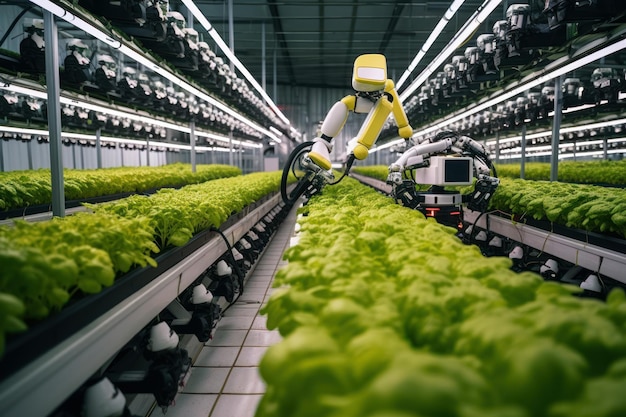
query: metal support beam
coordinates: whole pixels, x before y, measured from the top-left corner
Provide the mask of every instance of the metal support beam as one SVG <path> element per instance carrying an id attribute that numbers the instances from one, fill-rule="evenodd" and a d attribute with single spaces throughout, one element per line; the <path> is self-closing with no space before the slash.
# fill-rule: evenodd
<path id="1" fill-rule="evenodd" d="M 149 135 L 146 139 L 146 166 L 150 167 L 150 144 Z"/>
<path id="2" fill-rule="evenodd" d="M 47 106 L 48 125 L 50 144 L 50 155 L 52 198 L 52 216 L 65 217 L 65 207 L 63 162 L 61 148 L 61 122 L 59 96 L 60 97 L 58 62 L 58 34 L 56 22 L 52 13 L 42 8 L 44 20 L 44 34 L 46 42 L 45 53 L 46 84 L 47 94 Z"/>
<path id="3" fill-rule="evenodd" d="M 190 124 L 190 147 L 191 145 L 190 154 L 190 160 L 192 168 L 192 172 L 196 174 L 196 157 L 195 144 L 196 140 L 195 129 L 195 121 L 191 119 Z"/>
<path id="4" fill-rule="evenodd" d="M 520 173 L 520 178 L 523 179 L 525 178 L 525 169 L 526 147 L 526 136 L 527 128 L 525 122 L 522 126 L 521 141 L 521 152 Z"/>
<path id="5" fill-rule="evenodd" d="M 262 77 L 261 75 L 262 89 L 267 92 L 266 85 L 266 38 L 265 23 L 262 23 L 261 28 L 261 61 Z"/>
<path id="6" fill-rule="evenodd" d="M 234 27 L 233 4 L 233 0 L 228 0 L 228 11 L 229 33 L 229 48 L 232 53 L 235 54 L 234 35 Z M 230 60 L 230 71 L 234 74 L 234 62 Z"/>
<path id="7" fill-rule="evenodd" d="M 229 165 L 234 165 L 233 156 L 233 131 L 231 130 L 229 134 Z"/>
<path id="8" fill-rule="evenodd" d="M 31 170 L 33 169 L 33 159 L 32 144 L 33 140 L 32 139 L 27 142 L 26 143 L 27 149 L 28 169 Z"/>
<path id="9" fill-rule="evenodd" d="M 276 39 L 279 46 L 285 59 L 285 63 L 287 72 L 290 80 L 293 84 L 295 81 L 294 72 L 291 59 L 289 53 L 287 43 L 284 34 L 285 33 L 282 27 L 280 15 L 278 11 L 278 5 L 277 0 L 268 0 L 268 6 L 274 26 L 274 31 L 276 34 Z M 275 103 L 276 101 L 276 97 L 273 97 Z"/>
<path id="10" fill-rule="evenodd" d="M 559 148 L 560 130 L 562 115 L 562 98 L 563 100 L 562 88 L 563 76 L 555 77 L 554 115 L 553 119 L 552 140 L 552 149 L 550 163 L 550 181 L 558 181 L 558 158 Z"/>
<path id="11" fill-rule="evenodd" d="M 396 29 L 397 24 L 401 16 L 406 2 L 397 0 L 396 1 L 393 9 L 391 18 L 389 20 L 387 28 L 383 36 L 379 49 L 380 53 L 384 53 Z"/>
<path id="12" fill-rule="evenodd" d="M 272 97 L 275 102 L 277 101 L 277 49 L 275 45 L 273 52 L 273 92 Z"/>
<path id="13" fill-rule="evenodd" d="M 101 128 L 96 129 L 96 149 L 97 167 L 98 169 L 102 168 L 102 158 L 101 137 Z"/>
<path id="14" fill-rule="evenodd" d="M 496 133 L 496 140 L 495 159 L 495 163 L 499 163 L 500 155 L 500 137 L 499 130 L 497 130 Z"/>

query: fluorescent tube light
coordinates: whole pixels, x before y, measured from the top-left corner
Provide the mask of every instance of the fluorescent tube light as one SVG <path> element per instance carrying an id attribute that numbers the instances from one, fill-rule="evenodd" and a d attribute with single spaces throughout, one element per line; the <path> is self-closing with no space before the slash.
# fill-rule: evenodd
<path id="1" fill-rule="evenodd" d="M 259 93 L 279 118 L 283 120 L 288 125 L 290 125 L 290 121 L 286 117 L 278 108 L 269 96 L 239 60 L 225 43 L 219 34 L 192 0 L 182 0 L 183 4 L 191 11 L 194 16 L 218 45 L 222 51 Z"/>
<path id="2" fill-rule="evenodd" d="M 560 133 L 572 133 L 584 130 L 598 129 L 599 128 L 612 126 L 620 124 L 626 124 L 626 117 L 621 119 L 616 119 L 611 121 L 607 121 L 569 127 L 561 128 Z M 492 140 L 486 141 L 484 145 L 490 146 L 498 143 L 502 144 L 521 140 L 522 136 L 511 137 L 498 140 L 500 141 Z M 547 130 L 526 135 L 526 139 L 533 139 L 541 137 L 552 137 L 552 130 Z"/>
<path id="3" fill-rule="evenodd" d="M 523 81 L 517 82 L 504 89 L 511 88 L 509 91 L 493 93 L 492 98 L 488 98 L 484 101 L 473 107 L 465 109 L 455 116 L 450 116 L 443 121 L 437 122 L 433 125 L 427 128 L 419 130 L 421 135 L 427 134 L 443 128 L 454 122 L 464 119 L 464 118 L 489 108 L 516 95 L 521 94 L 534 87 L 541 84 L 591 63 L 611 54 L 626 48 L 626 39 L 623 39 L 551 71 L 548 71 L 548 67 L 535 73 L 535 78 L 527 82 Z"/>
<path id="4" fill-rule="evenodd" d="M 405 82 L 427 52 L 453 16 L 464 2 L 466 0 L 454 0 L 444 15 L 433 30 L 430 36 L 429 36 L 399 80 L 396 84 L 396 88 L 399 89 Z"/>
<path id="5" fill-rule="evenodd" d="M 212 97 L 204 93 L 176 76 L 128 46 L 116 40 L 89 23 L 81 19 L 49 0 L 30 0 L 33 4 L 37 5 L 69 23 L 73 24 L 91 35 L 118 50 L 125 55 L 157 73 L 199 98 L 219 108 L 256 130 L 274 139 L 275 135 L 268 130 L 258 125 Z"/>
<path id="6" fill-rule="evenodd" d="M 471 37 L 474 32 L 480 25 L 503 0 L 485 0 L 481 6 L 476 11 L 468 20 L 464 26 L 460 29 L 446 46 L 437 56 L 434 60 L 430 62 L 427 66 L 409 86 L 400 94 L 400 98 L 403 102 L 425 82 L 431 74 L 441 66 L 454 52 L 457 49 Z"/>
<path id="7" fill-rule="evenodd" d="M 0 132 L 26 135 L 49 136 L 49 131 L 37 129 L 30 129 L 6 126 L 0 126 Z M 141 145 L 146 145 L 146 140 L 101 136 L 99 140 L 120 143 L 127 143 Z M 68 138 L 95 141 L 97 136 L 93 135 L 69 132 L 61 132 L 62 138 Z M 191 149 L 191 145 L 179 144 L 151 140 L 149 145 L 180 149 Z M 197 132 L 197 136 L 206 137 L 228 144 L 230 139 L 209 133 Z M 263 145 L 244 141 L 232 140 L 233 144 L 247 148 L 258 149 L 263 147 Z M 207 151 L 213 149 L 213 147 L 197 146 L 194 149 Z"/>

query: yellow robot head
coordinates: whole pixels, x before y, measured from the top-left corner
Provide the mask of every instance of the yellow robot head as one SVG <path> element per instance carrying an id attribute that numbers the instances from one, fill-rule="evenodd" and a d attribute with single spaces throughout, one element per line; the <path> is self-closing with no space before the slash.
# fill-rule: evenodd
<path id="1" fill-rule="evenodd" d="M 385 56 L 381 54 L 366 54 L 358 56 L 355 60 L 352 82 L 353 89 L 360 92 L 370 92 L 382 90 L 384 89 L 387 78 L 387 69 Z"/>

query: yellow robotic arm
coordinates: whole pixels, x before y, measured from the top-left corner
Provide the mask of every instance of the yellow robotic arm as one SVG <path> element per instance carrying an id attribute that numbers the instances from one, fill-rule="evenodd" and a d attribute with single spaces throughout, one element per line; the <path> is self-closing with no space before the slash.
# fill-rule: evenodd
<path id="1" fill-rule="evenodd" d="M 364 113 L 369 113 L 356 137 L 350 141 L 353 145 L 352 152 L 356 159 L 363 160 L 368 156 L 369 150 L 377 139 L 390 113 L 393 114 L 399 129 L 399 135 L 405 138 L 409 138 L 413 132 L 392 80 L 387 78 L 387 71 L 386 58 L 380 54 L 367 54 L 357 57 L 354 63 L 352 82 L 356 95 L 345 97 L 331 108 L 326 117 L 321 128 L 321 137 L 316 139 L 309 154 L 312 161 L 325 170 L 331 169 L 329 153 L 332 148 L 331 141 L 341 130 L 345 124 L 349 112 Z"/>

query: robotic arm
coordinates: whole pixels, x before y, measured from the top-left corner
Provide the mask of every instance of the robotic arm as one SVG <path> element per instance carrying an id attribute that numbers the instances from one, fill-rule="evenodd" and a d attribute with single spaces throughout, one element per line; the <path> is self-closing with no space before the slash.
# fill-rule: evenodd
<path id="1" fill-rule="evenodd" d="M 403 153 L 399 159 L 389 166 L 389 172 L 387 183 L 393 185 L 392 195 L 400 204 L 423 211 L 428 215 L 445 209 L 449 211 L 458 209 L 461 203 L 466 203 L 470 209 L 483 212 L 487 209 L 489 201 L 499 182 L 488 154 L 483 145 L 468 137 L 459 135 L 453 132 L 441 132 L 433 138 L 423 140 Z M 462 196 L 457 191 L 444 191 L 443 186 L 471 185 L 476 177 L 475 189 L 470 195 Z M 431 190 L 425 192 L 416 192 L 415 184 L 432 184 Z M 403 179 L 403 173 L 415 170 L 415 179 Z"/>
<path id="2" fill-rule="evenodd" d="M 327 170 L 331 168 L 329 153 L 332 148 L 331 141 L 342 129 L 350 112 L 359 113 L 369 113 L 356 137 L 351 140 L 349 145 L 350 151 L 354 158 L 362 160 L 368 156 L 369 150 L 377 139 L 388 116 L 392 112 L 398 126 L 400 137 L 409 138 L 413 132 L 392 80 L 388 79 L 385 55 L 377 54 L 366 54 L 355 58 L 352 85 L 355 91 L 355 95 L 346 96 L 332 107 L 328 113 L 321 127 L 321 136 L 315 140 L 309 156 L 312 161 L 321 168 Z"/>

